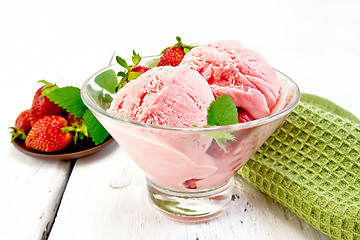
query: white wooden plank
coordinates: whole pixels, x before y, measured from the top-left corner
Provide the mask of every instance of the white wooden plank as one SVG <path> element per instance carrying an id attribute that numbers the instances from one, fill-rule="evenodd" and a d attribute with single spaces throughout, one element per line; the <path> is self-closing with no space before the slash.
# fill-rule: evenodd
<path id="1" fill-rule="evenodd" d="M 146 191 L 144 174 L 121 149 L 115 142 L 105 150 L 87 158 L 78 160 L 69 181 L 57 216 L 49 240 L 72 239 L 208 239 L 274 239 L 278 240 L 285 239 L 319 239 L 324 240 L 329 238 L 268 197 L 261 193 L 240 176 L 236 177 L 235 198 L 226 212 L 218 218 L 208 222 L 197 224 L 186 224 L 170 220 L 156 212 L 149 203 Z"/>
<path id="2" fill-rule="evenodd" d="M 51 227 L 65 187 L 71 168 L 71 162 L 42 160 L 27 156 L 15 149 L 9 142 L 8 141 L 1 146 L 6 146 L 2 152 L 2 166 L 0 169 L 0 180 L 2 191 L 2 195 L 0 199 L 0 210 L 1 214 L 0 223 L 0 239 L 30 239 L 32 240 L 45 239 Z"/>

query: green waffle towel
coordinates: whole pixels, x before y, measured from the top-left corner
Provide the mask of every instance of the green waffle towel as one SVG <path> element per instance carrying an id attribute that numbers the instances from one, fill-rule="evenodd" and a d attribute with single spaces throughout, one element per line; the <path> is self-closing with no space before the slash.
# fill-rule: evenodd
<path id="1" fill-rule="evenodd" d="M 256 186 L 260 190 L 285 206 L 319 230 L 334 239 L 360 239 L 360 121 L 352 114 L 326 99 L 310 94 L 302 94 L 301 100 L 299 104 L 283 123 L 259 149 L 248 162 L 239 172 L 243 177 Z"/>

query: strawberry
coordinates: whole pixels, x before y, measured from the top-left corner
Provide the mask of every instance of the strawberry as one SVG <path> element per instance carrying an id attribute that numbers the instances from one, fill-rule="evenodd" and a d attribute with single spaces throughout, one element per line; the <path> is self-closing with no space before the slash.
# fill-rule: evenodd
<path id="1" fill-rule="evenodd" d="M 76 117 L 68 112 L 66 112 L 66 115 L 64 117 L 66 120 L 69 126 L 70 126 L 74 124 L 80 124 L 83 120 L 83 118 L 80 118 Z"/>
<path id="2" fill-rule="evenodd" d="M 73 137 L 71 133 L 68 131 L 61 130 L 67 126 L 67 121 L 62 116 L 54 115 L 49 115 L 51 116 L 46 116 L 38 120 L 33 126 L 27 136 L 25 140 L 25 146 L 32 149 L 44 152 L 54 152 L 63 150 L 71 141 Z"/>
<path id="3" fill-rule="evenodd" d="M 30 118 L 31 126 L 35 126 L 33 125 L 40 119 L 45 116 L 52 115 L 62 115 L 65 111 L 59 106 L 53 102 L 49 100 L 49 99 L 46 95 L 56 88 L 59 88 L 54 84 L 52 84 L 44 80 L 42 80 L 38 82 L 40 82 L 45 84 L 45 85 L 39 88 L 35 93 L 33 99 L 32 105 L 30 111 Z"/>
<path id="4" fill-rule="evenodd" d="M 30 109 L 29 109 L 22 111 L 18 116 L 15 122 L 15 126 L 10 128 L 14 130 L 11 133 L 13 137 L 12 137 L 11 141 L 12 141 L 19 137 L 21 139 L 25 140 L 27 134 L 31 127 L 30 120 Z"/>
<path id="5" fill-rule="evenodd" d="M 130 81 L 135 79 L 143 73 L 150 69 L 150 68 L 143 66 L 139 65 L 139 64 L 141 60 L 141 56 L 134 51 L 133 52 L 132 61 L 133 65 L 128 65 L 126 61 L 122 58 L 116 55 L 116 59 L 117 63 L 126 69 L 123 71 L 118 72 L 118 76 L 122 77 L 121 79 L 115 88 L 116 92 Z"/>
<path id="6" fill-rule="evenodd" d="M 130 71 L 134 72 L 143 73 L 149 70 L 151 68 L 139 65 L 135 67 Z"/>
<path id="7" fill-rule="evenodd" d="M 183 184 L 186 188 L 191 189 L 197 189 L 197 185 L 196 182 L 200 180 L 201 180 L 203 179 L 191 178 L 193 179 L 189 179 L 183 182 Z"/>
<path id="8" fill-rule="evenodd" d="M 255 120 L 242 108 L 238 107 L 237 109 L 238 113 L 238 119 L 239 123 L 242 123 L 251 121 Z"/>
<path id="9" fill-rule="evenodd" d="M 170 47 L 166 48 L 161 52 L 162 56 L 161 55 L 160 60 L 157 65 L 158 66 L 178 66 L 187 52 L 188 52 L 195 46 L 191 45 L 186 45 L 181 42 L 181 38 L 180 37 L 176 37 L 177 43 L 174 45 Z"/>
<path id="10" fill-rule="evenodd" d="M 61 129 L 64 130 L 74 132 L 73 137 L 73 138 L 75 145 L 76 145 L 78 137 L 79 138 L 82 140 L 84 137 L 88 137 L 88 132 L 87 127 L 83 122 L 84 119 L 82 118 L 75 117 L 75 116 L 67 112 L 66 116 L 64 117 L 66 120 L 68 124 L 68 127 L 65 127 Z"/>

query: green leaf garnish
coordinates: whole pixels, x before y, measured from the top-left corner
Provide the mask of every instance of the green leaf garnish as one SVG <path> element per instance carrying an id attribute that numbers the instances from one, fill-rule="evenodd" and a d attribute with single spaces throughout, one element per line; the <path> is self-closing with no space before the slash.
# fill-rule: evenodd
<path id="1" fill-rule="evenodd" d="M 140 55 L 133 50 L 132 53 L 132 64 L 134 65 L 129 65 L 126 61 L 126 60 L 118 56 L 116 56 L 116 60 L 118 64 L 124 68 L 124 70 L 120 71 L 116 74 L 112 69 L 108 70 L 101 73 L 95 77 L 95 82 L 102 88 L 106 90 L 111 93 L 115 93 L 117 92 L 130 81 L 135 79 L 141 75 L 137 70 L 133 71 L 135 67 L 137 67 L 142 59 Z M 118 77 L 121 77 L 119 81 Z"/>
<path id="2" fill-rule="evenodd" d="M 229 125 L 238 123 L 238 118 L 237 109 L 230 96 L 231 95 L 221 95 L 223 96 L 217 98 L 211 103 L 209 108 L 208 111 L 207 119 L 209 127 L 210 126 L 218 126 Z"/>
<path id="3" fill-rule="evenodd" d="M 105 71 L 96 76 L 94 81 L 102 88 L 106 90 L 111 93 L 115 93 L 116 91 L 115 86 L 117 85 L 118 81 L 116 74 L 112 69 Z"/>
<path id="4" fill-rule="evenodd" d="M 111 95 L 108 94 L 103 92 L 103 88 L 102 90 L 95 90 L 90 86 L 92 85 L 88 85 L 87 88 L 88 91 L 92 97 L 97 103 L 98 104 L 104 109 L 108 109 L 109 108 L 111 103 L 113 99 Z"/>
<path id="5" fill-rule="evenodd" d="M 238 118 L 237 109 L 230 96 L 231 95 L 223 95 L 217 98 L 211 103 L 209 108 L 207 117 L 208 125 L 204 127 L 214 126 L 218 126 L 229 125 L 238 123 Z M 211 132 L 205 134 L 214 138 L 221 149 L 222 148 L 227 154 L 227 150 L 225 146 L 225 141 L 235 141 L 236 137 L 229 132 Z"/>
<path id="6" fill-rule="evenodd" d="M 226 154 L 227 152 L 227 151 L 226 147 L 224 143 L 227 141 L 235 141 L 236 137 L 232 134 L 229 132 L 212 132 L 208 133 L 204 133 L 214 138 L 219 146 L 219 147 L 223 149 Z"/>
<path id="7" fill-rule="evenodd" d="M 89 136 L 92 138 L 93 142 L 97 145 L 101 143 L 107 138 L 109 134 L 107 131 L 92 113 L 88 108 L 85 112 L 84 117 L 84 122 L 88 129 Z"/>
<path id="8" fill-rule="evenodd" d="M 83 117 L 86 109 L 87 109 L 86 105 L 82 101 L 80 93 L 80 89 L 76 87 L 69 86 L 67 87 L 58 88 L 50 92 L 47 96 L 49 99 L 76 117 L 81 118 Z"/>

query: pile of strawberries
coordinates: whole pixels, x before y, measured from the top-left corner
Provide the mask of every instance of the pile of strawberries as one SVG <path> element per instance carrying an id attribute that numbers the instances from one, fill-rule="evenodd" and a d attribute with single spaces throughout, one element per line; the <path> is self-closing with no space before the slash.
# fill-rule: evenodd
<path id="1" fill-rule="evenodd" d="M 63 150 L 69 145 L 72 140 L 76 143 L 79 131 L 87 137 L 87 129 L 82 126 L 82 119 L 78 119 L 71 115 L 62 108 L 50 100 L 47 96 L 50 92 L 58 87 L 54 84 L 42 80 L 43 86 L 41 87 L 35 92 L 32 103 L 31 108 L 20 113 L 15 122 L 15 126 L 11 127 L 12 141 L 16 139 L 25 140 L 25 146 L 30 149 L 45 152 L 55 152 Z"/>

